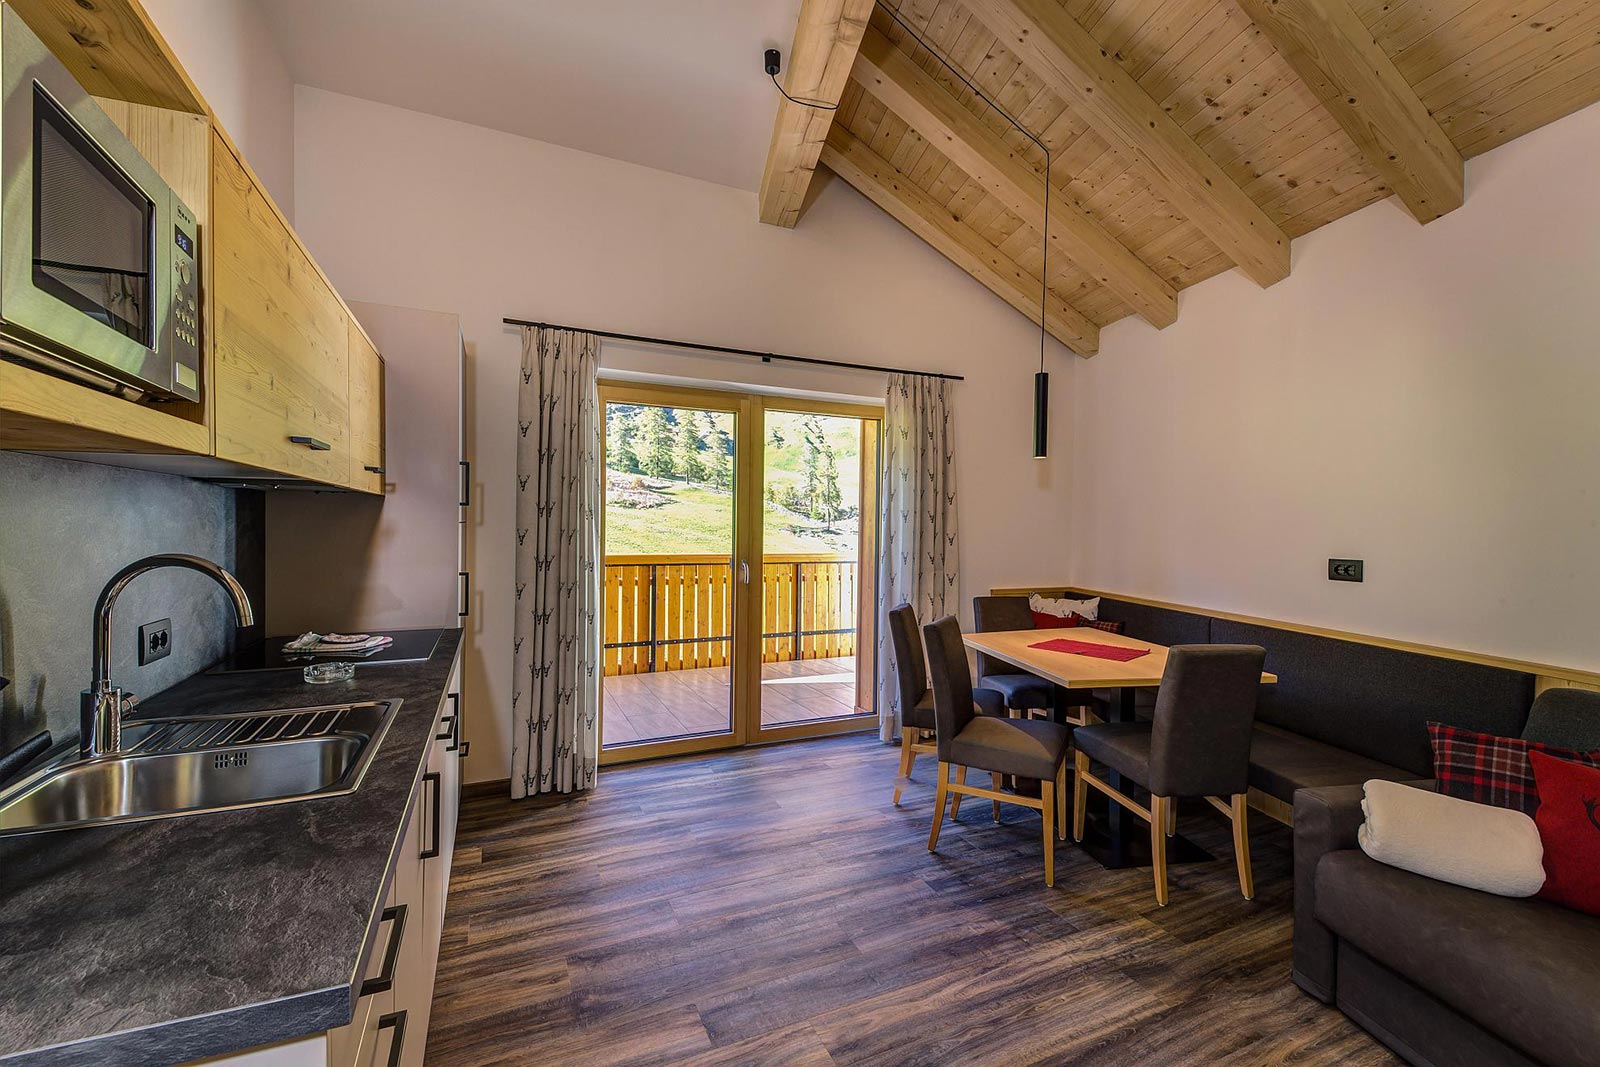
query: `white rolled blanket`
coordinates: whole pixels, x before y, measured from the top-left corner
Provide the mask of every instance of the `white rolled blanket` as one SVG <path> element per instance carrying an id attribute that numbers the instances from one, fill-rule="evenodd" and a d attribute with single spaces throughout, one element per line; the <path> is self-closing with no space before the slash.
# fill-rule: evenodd
<path id="1" fill-rule="evenodd" d="M 1502 896 L 1523 897 L 1535 895 L 1545 882 L 1541 840 L 1535 820 L 1519 811 L 1485 805 L 1394 782 L 1375 780 L 1365 783 L 1363 808 L 1366 818 L 1358 833 L 1360 846 L 1367 855 L 1380 862 L 1438 880 Z"/>

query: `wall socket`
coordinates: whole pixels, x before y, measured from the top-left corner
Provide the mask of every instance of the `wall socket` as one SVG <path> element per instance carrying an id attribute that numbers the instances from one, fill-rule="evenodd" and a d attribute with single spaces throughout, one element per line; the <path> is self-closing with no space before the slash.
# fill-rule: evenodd
<path id="1" fill-rule="evenodd" d="M 1364 579 L 1364 561 L 1359 559 L 1330 559 L 1328 561 L 1328 578 L 1332 581 L 1337 581 L 1361 583 Z"/>
<path id="2" fill-rule="evenodd" d="M 171 619 L 164 619 L 139 626 L 138 634 L 139 645 L 138 664 L 142 666 L 170 655 L 171 647 Z"/>

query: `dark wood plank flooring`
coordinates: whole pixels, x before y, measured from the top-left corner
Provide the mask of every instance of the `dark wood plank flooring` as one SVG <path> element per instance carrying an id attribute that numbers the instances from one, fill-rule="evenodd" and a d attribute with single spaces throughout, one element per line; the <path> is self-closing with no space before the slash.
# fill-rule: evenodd
<path id="1" fill-rule="evenodd" d="M 1147 868 L 1109 873 L 1069 843 L 1059 846 L 1057 888 L 1044 887 L 1038 814 L 1008 805 L 995 826 L 988 803 L 967 799 L 958 824 L 946 823 L 937 856 L 926 851 L 934 764 L 922 757 L 899 810 L 890 801 L 898 751 L 855 736 L 605 770 L 594 796 L 557 804 L 474 798 L 462 814 L 428 1048 L 428 1067 L 655 1065 L 817 1067 L 832 1065 L 1180 1065 L 1392 1067 L 1400 1062 L 1339 1013 L 1308 998 L 1290 983 L 1290 835 L 1262 816 L 1251 826 L 1258 898 L 1248 903 L 1238 895 L 1226 823 L 1203 806 L 1182 809 L 1181 831 L 1216 854 L 1215 862 L 1172 868 L 1170 907 L 1155 906 Z"/>

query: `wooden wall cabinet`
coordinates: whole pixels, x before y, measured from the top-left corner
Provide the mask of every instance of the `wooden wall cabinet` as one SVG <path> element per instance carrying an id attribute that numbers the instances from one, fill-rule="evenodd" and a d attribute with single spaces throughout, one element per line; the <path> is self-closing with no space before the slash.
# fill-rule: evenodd
<path id="1" fill-rule="evenodd" d="M 351 488 L 373 493 L 383 493 L 385 470 L 385 409 L 384 398 L 385 364 L 375 348 L 351 318 L 348 327 L 348 386 L 352 460 L 349 484 Z"/>
<path id="2" fill-rule="evenodd" d="M 348 353 L 350 326 L 348 316 L 266 196 L 220 135 L 213 144 L 211 325 L 217 458 L 299 478 L 340 485 L 350 482 L 351 454 Z"/>

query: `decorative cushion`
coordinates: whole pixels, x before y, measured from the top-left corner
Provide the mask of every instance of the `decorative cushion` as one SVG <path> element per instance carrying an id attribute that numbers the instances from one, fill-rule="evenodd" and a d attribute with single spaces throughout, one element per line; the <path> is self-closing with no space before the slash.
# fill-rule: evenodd
<path id="1" fill-rule="evenodd" d="M 1529 755 L 1541 800 L 1535 820 L 1543 843 L 1543 866 L 1547 876 L 1540 897 L 1592 915 L 1600 915 L 1600 769 L 1569 762 L 1535 751 Z"/>
<path id="2" fill-rule="evenodd" d="M 1065 616 L 1036 611 L 1031 611 L 1034 626 L 1039 629 L 1089 627 L 1112 633 L 1122 633 L 1123 623 L 1119 621 L 1093 619 L 1080 615 L 1075 612 Z"/>
<path id="3" fill-rule="evenodd" d="M 1430 721 L 1427 725 L 1434 754 L 1436 789 L 1439 793 L 1479 803 L 1521 811 L 1531 816 L 1539 808 L 1539 797 L 1529 759 L 1529 752 L 1541 752 L 1553 757 L 1593 767 L 1600 766 L 1600 751 L 1583 753 L 1515 738 L 1502 737 L 1448 726 Z"/>
<path id="4" fill-rule="evenodd" d="M 1502 896 L 1525 897 L 1538 893 L 1546 881 L 1540 832 L 1533 819 L 1522 812 L 1468 801 L 1395 782 L 1375 780 L 1365 783 L 1362 808 L 1366 818 L 1357 835 L 1365 854 L 1380 862 L 1440 881 Z"/>
<path id="5" fill-rule="evenodd" d="M 1072 614 L 1079 614 L 1090 620 L 1097 618 L 1101 598 L 1097 597 L 1080 600 L 1061 598 L 1046 598 L 1036 593 L 1029 596 L 1029 607 L 1034 613 L 1053 615 L 1064 618 Z"/>

